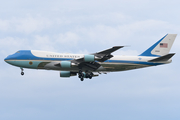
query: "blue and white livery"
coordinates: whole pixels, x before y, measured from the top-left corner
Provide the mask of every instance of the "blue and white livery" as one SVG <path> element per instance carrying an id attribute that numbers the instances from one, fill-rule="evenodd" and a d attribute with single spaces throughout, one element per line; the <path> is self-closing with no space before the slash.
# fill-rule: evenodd
<path id="1" fill-rule="evenodd" d="M 169 53 L 170 50 L 177 35 L 178 34 L 167 34 L 161 39 L 153 45 L 148 49 L 138 56 L 118 56 L 110 54 L 117 50 L 124 47 L 125 46 L 116 46 L 106 50 L 92 54 L 85 55 L 81 54 L 67 54 L 51 52 L 44 51 L 30 50 L 20 50 L 16 52 L 16 53 L 5 58 L 5 61 L 10 64 L 21 68 L 21 75 L 24 75 L 23 68 L 35 69 L 39 69 L 54 70 L 60 71 L 60 77 L 67 77 L 79 75 L 78 76 L 83 82 L 84 78 L 88 78 L 91 79 L 92 77 L 97 76 L 102 73 L 112 72 L 117 71 L 122 71 L 140 68 L 153 66 L 165 64 L 172 62 L 171 57 L 176 53 Z"/>

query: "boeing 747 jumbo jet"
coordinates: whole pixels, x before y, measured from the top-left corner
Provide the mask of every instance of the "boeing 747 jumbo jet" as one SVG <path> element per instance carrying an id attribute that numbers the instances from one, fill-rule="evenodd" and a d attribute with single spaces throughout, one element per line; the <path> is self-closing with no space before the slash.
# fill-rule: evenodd
<path id="1" fill-rule="evenodd" d="M 171 63 L 171 57 L 176 53 L 169 53 L 170 50 L 177 35 L 178 34 L 167 34 L 161 39 L 141 54 L 137 56 L 120 56 L 112 55 L 113 52 L 119 49 L 125 47 L 123 46 L 116 46 L 106 50 L 99 52 L 91 54 L 84 55 L 82 54 L 66 54 L 50 52 L 33 50 L 20 50 L 15 53 L 16 54 L 10 55 L 4 60 L 8 63 L 15 66 L 20 67 L 21 71 L 21 75 L 24 75 L 23 68 L 36 69 L 55 70 L 60 71 L 60 77 L 67 77 L 79 75 L 78 76 L 82 82 L 83 81 L 85 77 L 90 79 L 95 76 L 99 76 L 99 74 L 110 72 L 121 71 L 130 70 L 134 69 L 147 67 L 160 65 L 164 64 Z"/>

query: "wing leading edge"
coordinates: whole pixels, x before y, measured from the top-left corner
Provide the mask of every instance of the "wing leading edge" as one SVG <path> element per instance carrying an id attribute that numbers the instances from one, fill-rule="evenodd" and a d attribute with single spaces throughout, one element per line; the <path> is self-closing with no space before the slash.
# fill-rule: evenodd
<path id="1" fill-rule="evenodd" d="M 96 59 L 98 60 L 96 61 L 103 62 L 113 57 L 114 56 L 110 54 L 112 53 L 119 49 L 125 47 L 123 46 L 116 46 L 114 47 L 113 47 L 109 49 L 99 52 L 92 54 L 94 55 L 98 58 L 100 59 Z"/>
<path id="2" fill-rule="evenodd" d="M 125 46 L 116 46 L 109 49 L 106 49 L 106 50 L 91 54 L 92 55 L 89 55 L 94 57 L 94 61 L 86 62 L 84 59 L 84 57 L 79 59 L 73 59 L 71 62 L 75 64 L 80 69 L 87 68 L 85 69 L 93 71 L 97 70 L 101 65 L 96 61 L 103 62 L 113 57 L 114 56 L 110 54 L 117 50 L 124 47 Z"/>

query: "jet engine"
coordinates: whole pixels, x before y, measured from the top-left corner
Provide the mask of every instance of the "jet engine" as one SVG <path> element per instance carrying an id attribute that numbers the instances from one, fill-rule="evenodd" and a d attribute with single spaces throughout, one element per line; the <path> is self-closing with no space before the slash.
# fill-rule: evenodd
<path id="1" fill-rule="evenodd" d="M 61 61 L 60 64 L 61 67 L 64 68 L 71 68 L 71 62 L 69 61 Z"/>
<path id="2" fill-rule="evenodd" d="M 91 62 L 95 61 L 95 56 L 93 55 L 84 55 L 84 61 L 87 62 Z"/>
<path id="3" fill-rule="evenodd" d="M 65 77 L 76 76 L 77 73 L 72 72 L 68 71 L 60 71 L 60 77 Z"/>

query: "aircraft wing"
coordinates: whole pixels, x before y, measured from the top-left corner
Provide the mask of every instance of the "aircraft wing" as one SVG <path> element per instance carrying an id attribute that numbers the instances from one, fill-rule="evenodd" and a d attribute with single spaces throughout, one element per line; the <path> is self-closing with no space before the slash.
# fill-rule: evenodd
<path id="1" fill-rule="evenodd" d="M 96 61 L 103 62 L 111 58 L 112 57 L 114 56 L 112 55 L 111 54 L 111 53 L 119 49 L 125 47 L 123 46 L 117 46 L 113 47 L 109 49 L 99 52 L 92 54 L 94 55 L 98 58 L 100 59 L 96 59 L 98 60 Z"/>
<path id="2" fill-rule="evenodd" d="M 92 56 L 93 54 L 96 61 L 93 61 L 89 62 L 85 62 L 84 59 L 85 58 L 73 59 L 74 60 L 70 61 L 79 67 L 79 69 L 85 68 L 89 70 L 93 70 L 93 71 L 98 69 L 101 65 L 97 62 L 95 62 L 97 61 L 102 62 L 103 62 L 113 57 L 113 55 L 111 55 L 111 53 L 119 49 L 125 47 L 123 46 L 117 46 L 113 47 L 109 49 L 99 52 L 91 54 Z"/>

